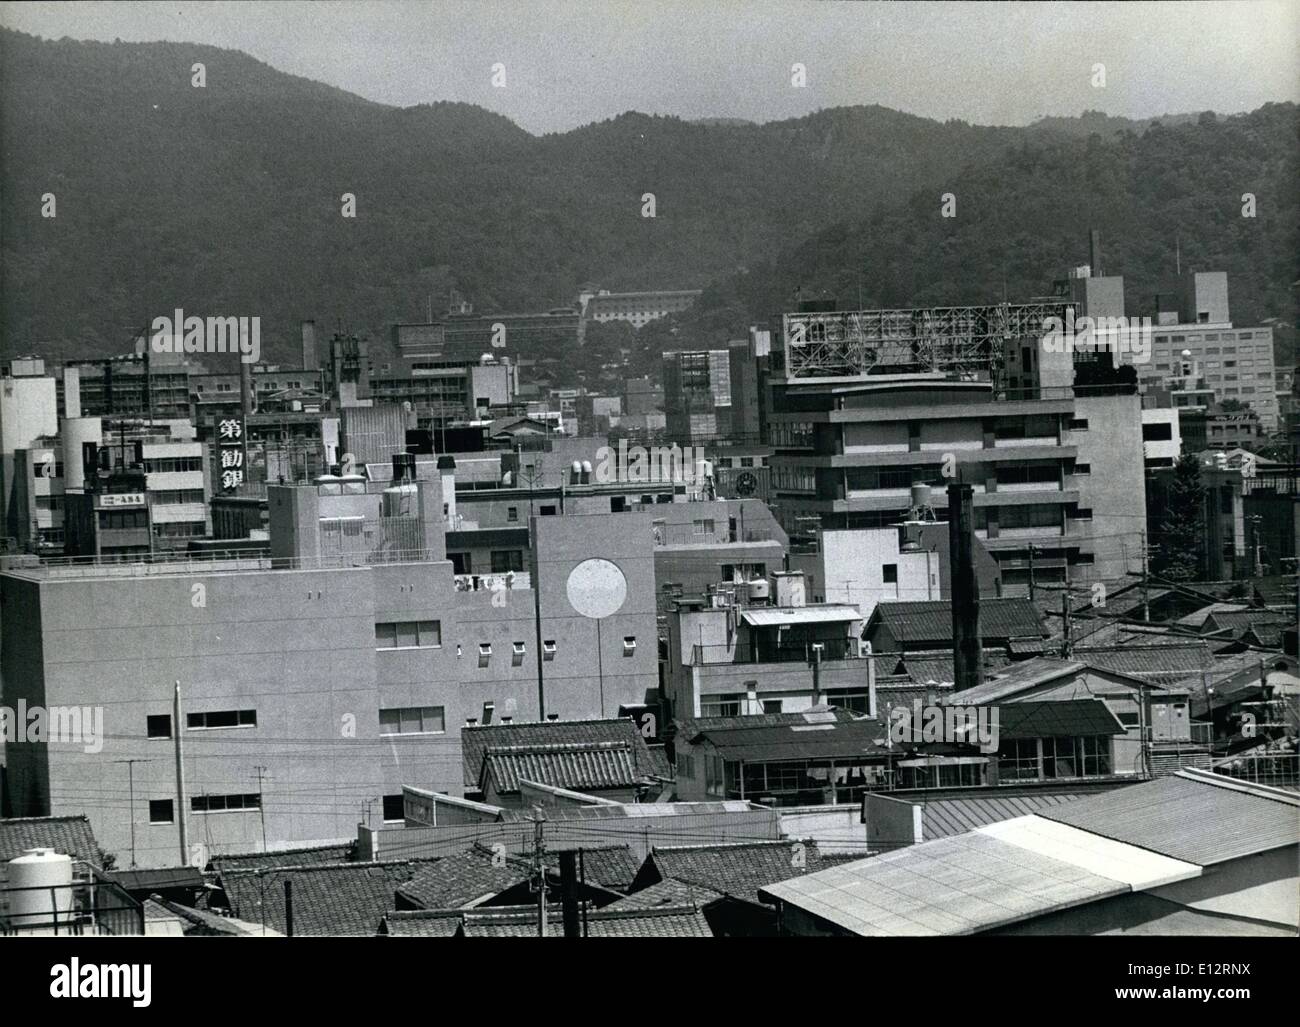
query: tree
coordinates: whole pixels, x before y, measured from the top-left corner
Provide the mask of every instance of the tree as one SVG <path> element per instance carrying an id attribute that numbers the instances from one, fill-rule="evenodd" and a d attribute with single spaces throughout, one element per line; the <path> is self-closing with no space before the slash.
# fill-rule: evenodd
<path id="1" fill-rule="evenodd" d="M 1156 562 L 1157 573 L 1170 580 L 1189 581 L 1197 578 L 1204 563 L 1203 543 L 1206 536 L 1204 522 L 1205 491 L 1201 483 L 1199 459 L 1194 455 L 1187 454 L 1182 456 L 1174 468 L 1173 482 L 1168 490 L 1165 517 L 1161 523 Z"/>

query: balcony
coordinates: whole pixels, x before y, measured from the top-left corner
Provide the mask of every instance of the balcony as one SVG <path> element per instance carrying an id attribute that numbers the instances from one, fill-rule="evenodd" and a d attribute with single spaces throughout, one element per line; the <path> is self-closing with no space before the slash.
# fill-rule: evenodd
<path id="1" fill-rule="evenodd" d="M 721 644 L 693 644 L 690 664 L 696 666 L 778 664 L 803 664 L 811 667 L 813 642 L 777 646 L 765 645 L 759 640 L 732 646 Z M 865 659 L 859 652 L 859 640 L 847 637 L 817 641 L 822 646 L 821 661 L 823 665 L 833 662 Z"/>
<path id="2" fill-rule="evenodd" d="M 457 592 L 529 590 L 531 586 L 530 572 L 518 571 L 492 574 L 453 574 L 454 585 Z"/>

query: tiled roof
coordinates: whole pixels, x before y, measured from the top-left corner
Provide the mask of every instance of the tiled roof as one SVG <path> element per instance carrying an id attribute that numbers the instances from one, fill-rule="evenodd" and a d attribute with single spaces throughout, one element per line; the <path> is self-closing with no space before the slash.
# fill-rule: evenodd
<path id="1" fill-rule="evenodd" d="M 910 653 L 899 655 L 897 665 L 910 681 L 917 685 L 930 686 L 951 686 L 955 679 L 954 660 L 951 651 Z M 1005 653 L 998 650 L 985 649 L 982 654 L 984 671 L 987 675 L 1005 666 L 1010 662 Z M 892 657 L 882 662 L 889 663 Z"/>
<path id="2" fill-rule="evenodd" d="M 427 909 L 410 911 L 390 911 L 384 916 L 379 933 L 394 937 L 454 937 L 462 924 L 462 915 L 461 910 Z"/>
<path id="3" fill-rule="evenodd" d="M 822 855 L 814 842 L 771 841 L 682 846 L 653 847 L 636 881 L 646 886 L 668 878 L 690 885 L 704 887 L 721 894 L 759 905 L 757 889 L 772 883 L 819 870 L 842 861 Z"/>
<path id="4" fill-rule="evenodd" d="M 355 842 L 346 842 L 262 852 L 238 853 L 215 855 L 209 860 L 209 868 L 216 871 L 302 866 L 320 863 L 324 864 L 351 862 L 355 855 Z"/>
<path id="5" fill-rule="evenodd" d="M 46 848 L 98 865 L 100 860 L 99 847 L 87 818 L 83 815 L 25 818 L 0 819 L 0 863 L 6 862 L 23 854 L 27 849 Z"/>
<path id="6" fill-rule="evenodd" d="M 1076 675 L 1085 670 L 1085 664 L 1077 660 L 1064 660 L 1053 657 L 1040 657 L 1012 665 L 987 678 L 977 686 L 954 693 L 950 701 L 958 704 L 973 705 L 992 702 L 1015 695 L 1039 685 L 1072 675 Z"/>
<path id="7" fill-rule="evenodd" d="M 604 907 L 608 909 L 639 909 L 658 908 L 666 906 L 695 906 L 702 907 L 713 901 L 723 897 L 720 893 L 700 885 L 694 885 L 669 878 L 635 892 Z"/>
<path id="8" fill-rule="evenodd" d="M 1205 866 L 1296 844 L 1297 824 L 1300 820 L 1300 796 L 1242 783 L 1208 772 L 1184 770 L 1177 774 L 1084 798 L 1059 808 L 1039 811 L 1039 816 L 1190 863 Z"/>
<path id="9" fill-rule="evenodd" d="M 894 640 L 901 644 L 933 641 L 944 642 L 952 639 L 952 618 L 951 603 L 946 600 L 933 601 L 879 602 L 871 616 L 871 627 L 878 624 L 887 627 Z M 980 630 L 983 641 L 997 640 L 1042 638 L 1048 635 L 1032 603 L 1026 598 L 997 598 L 980 600 Z"/>
<path id="10" fill-rule="evenodd" d="M 202 889 L 205 884 L 204 877 L 198 869 L 191 867 L 173 867 L 169 868 L 126 870 L 114 871 L 109 875 L 128 891 L 136 891 L 183 888 Z"/>
<path id="11" fill-rule="evenodd" d="M 691 906 L 646 909 L 609 909 L 588 910 L 586 916 L 587 936 L 594 938 L 713 937 L 702 912 Z M 463 918 L 463 929 L 465 937 L 538 937 L 537 909 L 512 910 L 505 911 L 466 911 Z M 556 915 L 548 925 L 548 937 L 563 937 L 562 921 Z"/>
<path id="12" fill-rule="evenodd" d="M 415 871 L 398 889 L 403 898 L 425 909 L 447 909 L 464 907 L 482 901 L 527 881 L 531 873 L 526 862 L 518 857 L 499 857 L 490 851 L 476 848 L 467 852 L 444 857 L 427 863 Z"/>
<path id="13" fill-rule="evenodd" d="M 636 770 L 636 761 L 632 745 L 626 741 L 536 744 L 513 746 L 489 746 L 484 753 L 484 765 L 478 788 L 486 794 L 489 783 L 498 794 L 518 792 L 522 780 L 580 791 L 594 789 L 627 789 L 635 787 L 641 779 Z"/>
<path id="14" fill-rule="evenodd" d="M 650 772 L 651 776 L 672 780 L 674 776 L 673 769 L 667 758 L 664 744 L 651 744 L 647 746 L 651 767 Z"/>
<path id="15" fill-rule="evenodd" d="M 246 936 L 252 933 L 253 925 L 218 915 L 208 911 L 182 905 L 155 895 L 150 898 L 149 902 L 157 906 L 171 916 L 179 917 L 186 925 L 183 932 L 188 936 Z"/>
<path id="16" fill-rule="evenodd" d="M 581 862 L 587 884 L 621 892 L 628 891 L 641 865 L 628 845 L 611 845 L 591 848 L 583 846 Z M 546 852 L 546 865 L 558 874 L 559 864 L 559 852 L 554 850 Z"/>
<path id="17" fill-rule="evenodd" d="M 588 720 L 556 721 L 484 725 L 462 728 L 463 778 L 466 789 L 478 790 L 485 752 L 488 747 L 505 747 L 579 743 L 624 742 L 632 746 L 635 772 L 639 777 L 650 776 L 653 765 L 644 739 L 634 720 L 630 717 Z"/>
<path id="18" fill-rule="evenodd" d="M 1138 677 L 1145 681 L 1158 684 L 1173 684 L 1214 665 L 1214 657 L 1207 643 L 1179 640 L 1173 644 L 1140 645 L 1134 644 L 1117 649 L 1109 648 L 1093 650 L 1081 647 L 1074 650 L 1073 657 L 1097 668 Z"/>
<path id="19" fill-rule="evenodd" d="M 290 868 L 280 867 L 261 872 L 253 870 L 222 871 L 220 880 L 235 916 L 245 920 L 262 923 L 281 933 L 286 932 L 284 881 L 292 880 L 295 934 L 304 936 L 371 935 L 376 933 L 381 919 L 394 905 L 395 892 L 426 864 L 428 859 L 394 862 L 309 865 Z"/>

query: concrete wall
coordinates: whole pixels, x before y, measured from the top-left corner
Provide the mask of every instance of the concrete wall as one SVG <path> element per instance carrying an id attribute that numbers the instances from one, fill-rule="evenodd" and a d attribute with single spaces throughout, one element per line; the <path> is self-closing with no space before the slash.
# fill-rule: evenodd
<path id="1" fill-rule="evenodd" d="M 1069 479 L 1079 487 L 1079 507 L 1091 509 L 1091 521 L 1067 520 L 1069 537 L 1081 539 L 1083 551 L 1093 552 L 1093 564 L 1070 567 L 1072 581 L 1111 580 L 1124 577 L 1129 570 L 1140 569 L 1141 533 L 1146 517 L 1144 458 L 1140 396 L 1134 395 L 1079 396 L 1076 400 L 1076 417 L 1088 419 L 1088 431 L 1071 431 L 1071 440 L 1078 448 L 1077 462 L 1090 465 L 1090 474 Z"/>

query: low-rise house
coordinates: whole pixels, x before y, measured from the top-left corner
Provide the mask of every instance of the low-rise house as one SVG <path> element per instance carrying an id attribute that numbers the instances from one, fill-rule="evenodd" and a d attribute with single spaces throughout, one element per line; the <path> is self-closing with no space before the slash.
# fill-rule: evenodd
<path id="1" fill-rule="evenodd" d="M 864 636 L 875 653 L 913 652 L 920 650 L 953 650 L 952 610 L 950 600 L 910 602 L 880 602 L 875 608 L 866 625 Z M 1031 600 L 1018 598 L 985 598 L 980 601 L 980 633 L 983 646 L 1004 650 L 1014 659 L 1043 653 L 1045 640 L 1050 636 Z"/>
<path id="2" fill-rule="evenodd" d="M 672 896 L 701 908 L 715 936 L 749 936 L 774 934 L 776 923 L 773 909 L 759 897 L 759 889 L 769 884 L 822 869 L 838 861 L 822 853 L 815 843 L 799 839 L 761 842 L 654 847 L 634 880 L 632 895 L 612 905 L 613 909 L 647 908 L 652 909 L 674 908 L 664 900 Z"/>
<path id="3" fill-rule="evenodd" d="M 964 706 L 996 706 L 1004 716 L 1009 708 L 1021 702 L 1049 703 L 1074 702 L 1081 698 L 1100 699 L 1126 730 L 1122 736 L 1105 731 L 1077 736 L 1063 748 L 1023 735 L 1015 740 L 1004 734 L 997 762 L 1017 779 L 1123 775 L 1165 772 L 1189 763 L 1209 766 L 1208 738 L 1193 739 L 1187 687 L 1156 688 L 1141 679 L 1092 666 L 1081 661 L 1041 657 L 1005 668 L 977 687 L 954 693 L 948 702 Z"/>

